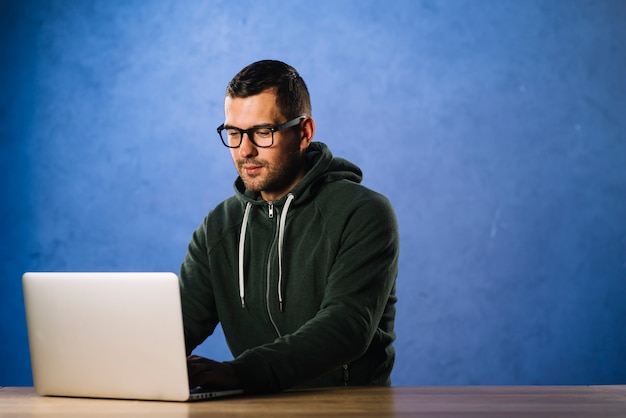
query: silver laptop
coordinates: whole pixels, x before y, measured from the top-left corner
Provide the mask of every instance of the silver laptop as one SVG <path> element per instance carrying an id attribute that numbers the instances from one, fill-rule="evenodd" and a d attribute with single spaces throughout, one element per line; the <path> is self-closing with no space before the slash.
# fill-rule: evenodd
<path id="1" fill-rule="evenodd" d="M 42 395 L 105 398 L 177 401 L 199 400 L 239 394 L 242 390 L 205 392 L 189 389 L 178 278 L 174 273 L 29 273 L 22 275 L 34 385 L 36 392 Z"/>

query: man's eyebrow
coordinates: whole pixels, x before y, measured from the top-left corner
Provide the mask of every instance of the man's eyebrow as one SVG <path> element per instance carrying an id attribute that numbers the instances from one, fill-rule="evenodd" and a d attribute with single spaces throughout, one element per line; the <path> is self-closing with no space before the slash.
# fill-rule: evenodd
<path id="1" fill-rule="evenodd" d="M 254 125 L 246 129 L 270 128 L 276 126 L 276 125 L 269 123 L 263 123 L 265 124 L 260 124 Z M 243 130 L 245 129 L 241 128 L 231 125 L 227 124 L 224 124 L 224 129 L 234 129 Z"/>

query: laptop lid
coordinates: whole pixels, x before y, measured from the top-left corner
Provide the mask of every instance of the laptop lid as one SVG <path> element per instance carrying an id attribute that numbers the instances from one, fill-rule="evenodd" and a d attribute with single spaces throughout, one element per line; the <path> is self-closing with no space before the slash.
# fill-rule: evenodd
<path id="1" fill-rule="evenodd" d="M 185 401 L 190 400 L 178 279 L 174 273 L 29 273 L 22 275 L 33 377 L 35 389 L 41 395 L 155 400 Z M 211 398 L 216 394 L 200 394 L 200 398 Z"/>

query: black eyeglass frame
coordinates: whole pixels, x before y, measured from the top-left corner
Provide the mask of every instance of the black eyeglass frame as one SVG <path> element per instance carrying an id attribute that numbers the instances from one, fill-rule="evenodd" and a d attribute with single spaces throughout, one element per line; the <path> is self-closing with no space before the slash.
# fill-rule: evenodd
<path id="1" fill-rule="evenodd" d="M 301 115 L 282 124 L 273 126 L 264 125 L 260 126 L 256 126 L 248 129 L 243 129 L 236 127 L 226 127 L 223 123 L 217 128 L 217 132 L 224 146 L 228 148 L 236 148 L 240 147 L 243 141 L 243 135 L 247 134 L 249 139 L 256 147 L 263 148 L 268 148 L 274 145 L 274 133 L 297 125 L 308 116 L 305 115 Z M 271 132 L 271 143 L 268 145 L 260 145 L 255 142 L 253 132 L 260 129 L 269 129 Z M 222 131 L 226 129 L 232 129 L 236 130 L 240 133 L 239 142 L 236 146 L 230 145 L 228 143 L 222 136 Z"/>

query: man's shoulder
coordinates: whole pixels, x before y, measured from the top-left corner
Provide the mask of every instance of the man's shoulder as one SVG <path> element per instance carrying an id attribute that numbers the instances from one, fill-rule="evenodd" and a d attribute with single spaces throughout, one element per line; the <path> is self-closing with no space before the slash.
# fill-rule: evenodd
<path id="1" fill-rule="evenodd" d="M 381 204 L 390 206 L 390 201 L 385 195 L 362 184 L 347 180 L 342 180 L 330 183 L 320 190 L 320 197 L 323 196 L 323 200 L 334 202 L 340 201 L 345 202 L 352 202 L 351 206 L 355 205 L 370 204 L 377 205 Z"/>
<path id="2" fill-rule="evenodd" d="M 231 196 L 219 203 L 212 209 L 209 211 L 204 220 L 204 225 L 212 230 L 227 229 L 234 225 L 237 225 L 241 223 L 244 209 L 244 204 L 235 196 Z"/>
<path id="3" fill-rule="evenodd" d="M 342 212 L 346 216 L 356 216 L 359 218 L 366 218 L 377 217 L 391 219 L 395 218 L 395 213 L 390 201 L 385 195 L 366 186 L 355 182 L 344 180 L 330 183 L 321 188 L 315 201 L 318 208 L 330 216 L 341 216 Z"/>

